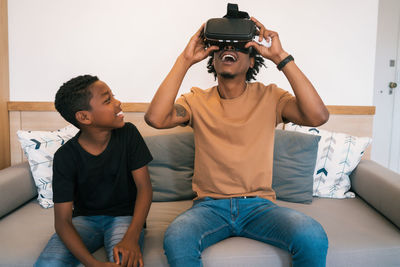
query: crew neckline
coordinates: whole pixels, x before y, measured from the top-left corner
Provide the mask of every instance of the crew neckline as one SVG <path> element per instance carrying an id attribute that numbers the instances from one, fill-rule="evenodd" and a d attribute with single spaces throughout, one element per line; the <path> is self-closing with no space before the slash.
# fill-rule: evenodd
<path id="1" fill-rule="evenodd" d="M 248 94 L 249 88 L 249 83 L 246 82 L 246 86 L 244 92 L 243 90 L 242 94 L 237 97 L 233 98 L 222 98 L 218 90 L 218 85 L 214 87 L 215 91 L 215 92 L 220 100 L 220 101 L 225 102 L 235 102 L 243 98 Z"/>
<path id="2" fill-rule="evenodd" d="M 94 158 L 99 158 L 103 155 L 109 150 L 111 146 L 111 142 L 113 141 L 113 133 L 111 133 L 111 136 L 106 147 L 100 154 L 96 155 L 92 154 L 84 149 L 79 142 L 78 139 L 81 133 L 81 131 L 80 130 L 76 136 L 75 135 L 75 140 L 76 144 L 79 148 L 82 151 L 87 155 Z M 114 130 L 115 129 L 111 130 L 114 131 Z"/>

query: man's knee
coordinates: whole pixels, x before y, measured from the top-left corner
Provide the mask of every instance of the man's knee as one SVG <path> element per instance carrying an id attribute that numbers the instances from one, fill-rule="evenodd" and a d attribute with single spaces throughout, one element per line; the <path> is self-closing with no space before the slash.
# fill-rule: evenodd
<path id="1" fill-rule="evenodd" d="M 195 257 L 199 257 L 201 252 L 199 244 L 200 242 L 202 232 L 198 228 L 192 221 L 194 215 L 188 214 L 182 214 L 175 219 L 169 226 L 166 231 L 164 237 L 164 249 L 166 254 L 168 258 L 179 258 L 184 256 Z"/>
<path id="2" fill-rule="evenodd" d="M 187 225 L 179 223 L 180 222 L 173 222 L 167 229 L 164 236 L 164 247 L 166 251 L 166 253 L 168 248 L 173 248 L 173 250 L 177 250 L 180 247 L 190 246 L 191 240 L 193 237 L 193 233 L 190 233 L 187 228 L 188 228 Z"/>
<path id="3" fill-rule="evenodd" d="M 303 222 L 297 231 L 293 239 L 296 244 L 295 247 L 310 255 L 310 256 L 315 255 L 326 255 L 328 248 L 328 240 L 327 235 L 320 223 L 309 217 L 308 216 L 307 222 Z"/>

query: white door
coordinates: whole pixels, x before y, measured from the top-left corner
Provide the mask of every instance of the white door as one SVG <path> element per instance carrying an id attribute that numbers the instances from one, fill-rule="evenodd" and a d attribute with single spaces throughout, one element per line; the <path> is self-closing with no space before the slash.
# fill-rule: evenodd
<path id="1" fill-rule="evenodd" d="M 379 6 L 376 55 L 375 71 L 374 94 L 374 104 L 376 107 L 376 113 L 374 118 L 373 139 L 371 158 L 375 161 L 400 173 L 400 89 L 400 8 L 400 0 L 379 0 Z"/>
<path id="2" fill-rule="evenodd" d="M 392 127 L 391 146 L 389 168 L 399 173 L 400 173 L 400 28 L 399 31 L 398 47 L 397 54 L 397 59 L 396 78 L 395 78 L 397 86 L 393 91 L 393 112 Z"/>

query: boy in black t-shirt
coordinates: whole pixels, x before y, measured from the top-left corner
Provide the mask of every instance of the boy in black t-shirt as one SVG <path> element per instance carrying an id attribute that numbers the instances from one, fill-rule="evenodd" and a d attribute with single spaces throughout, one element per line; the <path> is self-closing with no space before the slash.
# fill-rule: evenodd
<path id="1" fill-rule="evenodd" d="M 152 157 L 139 132 L 133 124 L 124 122 L 120 101 L 115 99 L 109 87 L 95 76 L 83 75 L 72 79 L 61 86 L 56 95 L 55 106 L 58 112 L 68 121 L 80 129 L 76 136 L 67 142 L 55 153 L 53 165 L 53 191 L 55 226 L 56 234 L 53 235 L 34 266 L 75 266 L 80 262 L 87 266 L 143 266 L 142 253 L 143 229 L 152 199 L 152 189 L 147 166 Z M 91 254 L 104 245 L 110 262 L 105 263 L 97 261 Z"/>

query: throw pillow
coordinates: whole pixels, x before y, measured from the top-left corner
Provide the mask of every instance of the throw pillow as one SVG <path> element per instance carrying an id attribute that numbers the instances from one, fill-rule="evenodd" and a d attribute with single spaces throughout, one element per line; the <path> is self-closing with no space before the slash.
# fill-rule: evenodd
<path id="1" fill-rule="evenodd" d="M 314 172 L 314 179 L 313 194 L 314 196 L 330 198 L 353 198 L 355 194 L 349 191 L 351 186 L 349 176 L 361 160 L 365 150 L 371 142 L 371 138 L 367 137 L 357 137 L 342 133 L 337 133 L 312 127 L 299 126 L 293 123 L 290 123 L 285 126 L 285 130 L 296 131 L 321 136 L 321 140 L 318 147 L 318 152 L 315 171 Z"/>
<path id="2" fill-rule="evenodd" d="M 53 207 L 52 176 L 52 167 L 54 154 L 60 146 L 73 137 L 79 130 L 75 127 L 71 125 L 55 131 L 24 131 L 20 130 L 16 132 L 22 148 L 28 160 L 34 181 L 38 191 L 38 201 L 41 206 L 45 208 Z"/>
<path id="3" fill-rule="evenodd" d="M 163 135 L 149 136 L 143 137 L 153 157 L 153 161 L 148 164 L 149 172 L 153 189 L 153 201 L 171 201 L 193 199 L 195 194 L 192 190 L 192 182 L 194 163 L 194 140 L 193 133 L 189 133 L 182 133 Z"/>
<path id="4" fill-rule="evenodd" d="M 318 149 L 318 143 L 320 139 L 320 136 L 315 136 L 302 133 L 279 130 L 275 130 L 274 158 L 273 161 L 273 178 L 272 187 L 274 190 L 278 199 L 291 202 L 304 203 L 311 203 L 313 198 L 313 177 Z"/>

